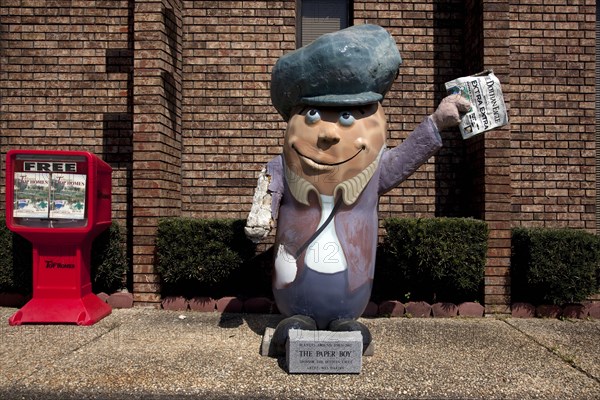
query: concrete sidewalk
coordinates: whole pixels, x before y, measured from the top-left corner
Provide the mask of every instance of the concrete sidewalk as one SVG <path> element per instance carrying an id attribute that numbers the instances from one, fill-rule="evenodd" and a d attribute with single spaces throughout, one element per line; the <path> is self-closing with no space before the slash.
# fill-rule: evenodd
<path id="1" fill-rule="evenodd" d="M 366 398 L 389 399 L 403 398 L 500 399 L 600 399 L 600 321 L 480 318 L 426 319 L 393 318 L 361 319 L 370 328 L 376 344 L 374 357 L 363 357 L 362 373 L 356 375 L 291 375 L 286 372 L 284 358 L 261 357 L 258 352 L 265 327 L 274 327 L 281 317 L 274 315 L 229 314 L 169 311 L 137 308 L 116 310 L 109 316 L 91 327 L 68 325 L 40 325 L 8 326 L 7 319 L 16 309 L 0 308 L 0 399 L 179 399 L 192 398 L 329 399 Z"/>

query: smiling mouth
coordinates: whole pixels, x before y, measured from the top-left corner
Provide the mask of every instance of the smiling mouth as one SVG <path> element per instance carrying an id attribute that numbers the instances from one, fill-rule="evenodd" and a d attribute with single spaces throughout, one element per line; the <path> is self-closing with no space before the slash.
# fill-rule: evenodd
<path id="1" fill-rule="evenodd" d="M 361 147 L 356 153 L 347 159 L 339 162 L 333 163 L 325 163 L 319 162 L 311 158 L 304 155 L 293 145 L 291 146 L 294 150 L 305 163 L 314 169 L 319 170 L 330 170 L 339 165 L 346 163 L 350 161 L 360 154 L 366 147 Z"/>

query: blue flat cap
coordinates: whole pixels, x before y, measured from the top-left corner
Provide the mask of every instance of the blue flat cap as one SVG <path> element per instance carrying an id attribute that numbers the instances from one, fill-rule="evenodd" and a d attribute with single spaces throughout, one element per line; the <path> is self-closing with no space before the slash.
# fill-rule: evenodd
<path id="1" fill-rule="evenodd" d="M 331 107 L 365 105 L 381 101 L 391 86 L 396 77 L 402 60 L 394 40 L 386 30 L 376 25 L 358 25 L 321 36 L 308 45 L 282 56 L 275 65 L 272 72 L 271 87 L 271 97 L 273 105 L 286 121 L 291 117 L 291 109 L 300 104 Z"/>

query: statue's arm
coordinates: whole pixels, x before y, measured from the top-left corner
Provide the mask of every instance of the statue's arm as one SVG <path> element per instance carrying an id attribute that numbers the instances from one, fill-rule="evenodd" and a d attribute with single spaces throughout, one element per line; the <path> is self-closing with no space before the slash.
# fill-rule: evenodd
<path id="1" fill-rule="evenodd" d="M 413 173 L 434 154 L 442 147 L 442 140 L 438 130 L 431 117 L 427 117 L 401 144 L 390 150 L 384 152 L 381 161 L 381 173 L 379 181 L 379 193 L 383 194 L 397 186 Z"/>
<path id="2" fill-rule="evenodd" d="M 450 95 L 442 100 L 434 113 L 426 118 L 400 145 L 384 153 L 381 162 L 381 173 L 379 183 L 379 193 L 382 194 L 392 189 L 398 185 L 414 172 L 443 146 L 439 131 L 456 126 L 460 123 L 461 114 L 470 110 L 470 104 L 467 100 L 459 95 Z"/>
<path id="3" fill-rule="evenodd" d="M 252 206 L 246 222 L 245 233 L 247 237 L 256 243 L 264 239 L 276 224 L 283 188 L 282 164 L 281 155 L 269 162 L 261 171 L 259 175 L 257 185 L 254 193 Z"/>

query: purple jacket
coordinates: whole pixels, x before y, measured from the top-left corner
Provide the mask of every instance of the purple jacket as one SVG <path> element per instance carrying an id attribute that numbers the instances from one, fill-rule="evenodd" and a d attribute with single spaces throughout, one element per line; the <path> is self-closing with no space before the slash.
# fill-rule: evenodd
<path id="1" fill-rule="evenodd" d="M 377 212 L 379 196 L 396 187 L 438 151 L 442 144 L 438 130 L 429 116 L 398 146 L 383 153 L 377 169 L 356 201 L 350 205 L 342 204 L 335 217 L 335 229 L 348 264 L 348 280 L 349 290 L 353 291 L 373 279 L 378 235 L 378 219 Z M 313 191 L 309 195 L 309 206 L 303 205 L 294 199 L 284 178 L 283 156 L 279 155 L 267 164 L 267 173 L 272 177 L 268 189 L 272 195 L 272 218 L 277 221 L 276 246 L 283 245 L 290 254 L 294 254 L 311 236 L 316 230 L 321 217 L 321 210 L 317 196 Z M 305 250 L 299 256 L 296 263 L 299 276 L 304 264 Z"/>

